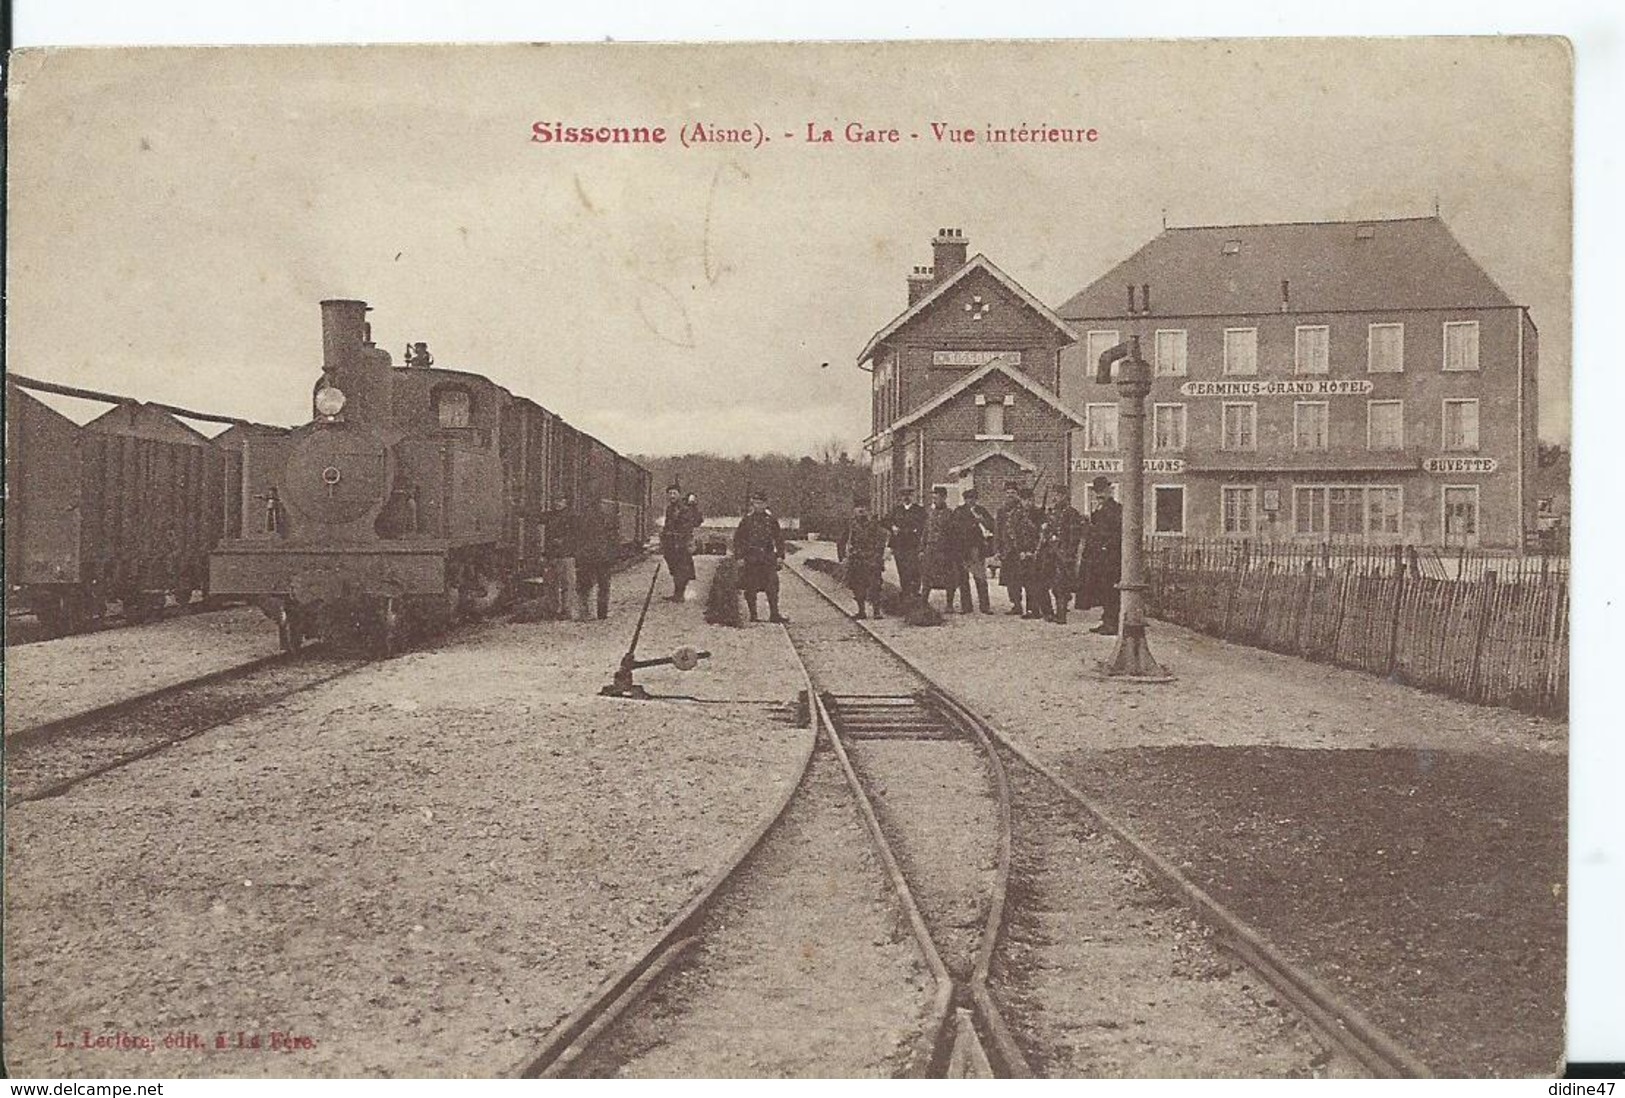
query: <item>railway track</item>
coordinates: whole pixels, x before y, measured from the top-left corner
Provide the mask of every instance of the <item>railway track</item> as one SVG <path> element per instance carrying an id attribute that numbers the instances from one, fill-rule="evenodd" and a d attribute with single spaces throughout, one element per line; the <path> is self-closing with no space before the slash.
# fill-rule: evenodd
<path id="1" fill-rule="evenodd" d="M 62 795 L 86 781 L 141 760 L 235 720 L 357 671 L 373 661 L 365 658 L 326 656 L 314 652 L 300 660 L 277 654 L 17 731 L 6 737 L 6 805 L 12 806 Z"/>
<path id="2" fill-rule="evenodd" d="M 1426 1065 L 1300 965 L 1291 961 L 1253 928 L 1232 913 L 1154 849 L 1142 837 L 1064 779 L 1040 759 L 987 722 L 950 691 L 932 682 L 929 689 L 935 702 L 987 740 L 994 758 L 1003 757 L 1024 770 L 1023 786 L 1029 775 L 1044 787 L 1032 790 L 1033 798 L 1058 800 L 1074 815 L 1113 840 L 1141 866 L 1148 878 L 1208 927 L 1216 940 L 1290 1005 L 1333 1055 L 1319 1067 L 1333 1074 L 1366 1074 L 1376 1077 L 1429 1077 Z M 925 672 L 894 647 L 867 622 L 847 619 L 850 628 L 867 636 L 871 650 L 908 669 L 922 681 L 931 683 Z M 819 583 L 797 568 L 794 573 L 844 618 L 845 612 Z M 987 993 L 986 966 L 981 966 L 981 991 Z M 1008 776 L 1005 780 L 1004 804 L 1008 806 Z M 996 934 L 984 940 L 997 943 Z"/>
<path id="3" fill-rule="evenodd" d="M 844 643 L 845 619 L 832 612 L 788 627 L 806 676 L 808 732 L 805 755 L 794 786 L 694 899 L 643 949 L 550 1034 L 542 1049 L 517 1072 L 526 1077 L 615 1074 L 624 1069 L 655 1074 L 856 1074 L 865 1070 L 917 1077 L 1031 1074 L 986 985 L 1002 915 L 1010 848 L 1008 787 L 991 745 L 949 707 L 938 704 L 921 678 L 909 672 L 883 692 L 849 672 L 824 642 Z M 831 875 L 861 876 L 874 875 L 901 933 L 909 937 L 930 992 L 908 1010 L 896 999 L 874 1018 L 833 1020 L 830 1000 L 804 1003 L 827 1029 L 821 1036 L 798 1026 L 783 1039 L 755 1009 L 763 997 L 819 993 L 848 1004 L 873 998 L 840 982 L 861 980 L 888 960 L 851 930 L 852 918 L 831 917 L 828 905 L 862 906 L 861 887 L 830 900 L 829 894 L 852 885 Z M 742 968 L 761 981 L 762 965 L 741 964 L 727 952 L 788 950 L 798 940 L 819 971 L 793 976 L 801 986 L 754 987 L 755 1000 L 735 994 Z M 846 1021 L 870 1035 L 889 1026 L 902 1037 L 889 1059 L 878 1047 L 846 1053 L 853 1034 L 830 1034 Z M 969 834 L 982 853 L 968 873 L 950 870 L 964 851 L 942 842 L 943 829 Z M 750 1061 L 716 1045 L 741 1042 L 746 1031 L 769 1050 Z M 796 929 L 778 925 L 780 940 L 765 939 L 752 925 L 773 922 L 773 911 L 785 911 Z M 841 1050 L 815 1067 L 796 1044 L 823 1045 Z M 857 866 L 850 854 L 867 833 L 873 864 Z"/>

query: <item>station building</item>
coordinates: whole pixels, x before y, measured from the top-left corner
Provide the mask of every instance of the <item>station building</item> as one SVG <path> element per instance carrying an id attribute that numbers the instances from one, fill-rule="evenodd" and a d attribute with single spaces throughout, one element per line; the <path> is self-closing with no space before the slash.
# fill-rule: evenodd
<path id="1" fill-rule="evenodd" d="M 967 258 L 968 244 L 960 229 L 942 229 L 933 241 L 933 265 L 914 268 L 907 281 L 907 307 L 868 341 L 857 362 L 872 374 L 872 434 L 864 443 L 871 456 L 874 507 L 890 509 L 903 486 L 914 488 L 926 500 L 935 486 L 948 486 L 951 500 L 957 502 L 963 489 L 976 485 L 983 500 L 996 508 L 1000 489 L 1011 478 L 1051 491 L 1068 491 L 1072 436 L 1084 427 L 1084 419 L 1060 399 L 1061 350 L 1077 340 L 1070 326 L 981 254 Z"/>
<path id="2" fill-rule="evenodd" d="M 1436 217 L 1374 221 L 1169 228 L 1057 310 L 1079 338 L 1062 352 L 1057 394 L 1075 420 L 1069 467 L 1078 497 L 1092 476 L 1121 477 L 1115 387 L 1093 381 L 1099 352 L 1135 335 L 1156 375 L 1147 405 L 1147 530 L 1164 537 L 1225 537 L 1331 543 L 1520 547 L 1535 524 L 1537 333 L 1526 308 L 1511 301 Z"/>

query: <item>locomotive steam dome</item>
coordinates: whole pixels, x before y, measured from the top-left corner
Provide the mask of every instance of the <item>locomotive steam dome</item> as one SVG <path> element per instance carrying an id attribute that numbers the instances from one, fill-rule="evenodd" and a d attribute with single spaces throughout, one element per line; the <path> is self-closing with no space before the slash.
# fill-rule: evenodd
<path id="1" fill-rule="evenodd" d="M 318 525 L 339 526 L 374 517 L 387 500 L 391 474 L 389 448 L 381 435 L 371 428 L 354 425 L 317 425 L 295 443 L 283 474 L 283 500 L 292 510 Z"/>

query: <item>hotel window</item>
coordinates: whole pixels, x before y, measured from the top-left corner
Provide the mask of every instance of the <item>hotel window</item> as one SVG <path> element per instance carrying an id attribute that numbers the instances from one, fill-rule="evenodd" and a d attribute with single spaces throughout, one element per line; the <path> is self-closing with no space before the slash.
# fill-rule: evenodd
<path id="1" fill-rule="evenodd" d="M 1255 375 L 1257 371 L 1257 328 L 1252 328 L 1225 329 L 1224 336 L 1224 354 L 1223 373 L 1227 375 Z"/>
<path id="2" fill-rule="evenodd" d="M 1293 493 L 1293 531 L 1299 536 L 1347 539 L 1391 538 L 1399 535 L 1401 527 L 1402 501 L 1401 489 L 1392 486 L 1318 485 L 1295 487 Z"/>
<path id="3" fill-rule="evenodd" d="M 1157 534 L 1167 534 L 1180 535 L 1184 533 L 1185 519 L 1184 512 L 1185 492 L 1183 486 L 1170 486 L 1160 485 L 1153 488 L 1153 532 Z"/>
<path id="4" fill-rule="evenodd" d="M 1368 535 L 1398 536 L 1401 532 L 1402 493 L 1399 487 L 1372 487 L 1367 489 Z"/>
<path id="5" fill-rule="evenodd" d="M 1118 405 L 1114 403 L 1101 403 L 1099 404 L 1087 404 L 1085 410 L 1085 449 L 1092 451 L 1116 451 L 1118 447 Z"/>
<path id="6" fill-rule="evenodd" d="M 1474 486 L 1445 486 L 1442 495 L 1442 522 L 1446 543 L 1469 544 L 1476 542 L 1479 509 L 1478 488 Z"/>
<path id="7" fill-rule="evenodd" d="M 1156 404 L 1153 408 L 1153 429 L 1152 450 L 1157 451 L 1174 452 L 1184 450 L 1186 443 L 1186 406 L 1180 402 L 1170 404 Z"/>
<path id="8" fill-rule="evenodd" d="M 1397 324 L 1371 324 L 1368 328 L 1368 372 L 1403 372 L 1403 358 L 1404 326 Z"/>
<path id="9" fill-rule="evenodd" d="M 1252 451 L 1256 449 L 1256 404 L 1250 402 L 1224 403 L 1222 410 L 1222 450 Z"/>
<path id="10" fill-rule="evenodd" d="M 1117 330 L 1089 330 L 1086 335 L 1086 368 L 1087 376 L 1092 379 L 1102 353 L 1122 342 Z M 1115 376 L 1116 368 L 1114 364 L 1113 371 Z"/>
<path id="11" fill-rule="evenodd" d="M 1155 375 L 1161 377 L 1183 377 L 1187 375 L 1187 335 L 1185 330 L 1158 330 L 1155 335 Z"/>
<path id="12" fill-rule="evenodd" d="M 1325 326 L 1298 326 L 1296 330 L 1295 372 L 1299 374 L 1326 374 L 1329 370 L 1329 328 Z"/>
<path id="13" fill-rule="evenodd" d="M 1328 446 L 1329 424 L 1329 402 L 1295 402 L 1294 415 L 1294 450 L 1326 450 Z"/>
<path id="14" fill-rule="evenodd" d="M 1478 339 L 1479 331 L 1478 321 L 1464 322 L 1448 322 L 1444 324 L 1444 360 L 1443 369 L 1448 372 L 1479 371 Z"/>
<path id="15" fill-rule="evenodd" d="M 1224 486 L 1222 490 L 1222 514 L 1221 518 L 1222 532 L 1226 535 L 1251 535 L 1255 528 L 1255 514 L 1256 492 L 1253 486 Z"/>
<path id="16" fill-rule="evenodd" d="M 1443 449 L 1449 451 L 1476 451 L 1479 447 L 1479 403 L 1477 399 L 1454 400 L 1448 399 L 1443 401 Z"/>
<path id="17" fill-rule="evenodd" d="M 1326 530 L 1325 502 L 1327 489 L 1322 487 L 1295 487 L 1293 497 L 1294 532 L 1298 535 L 1311 535 L 1324 534 Z"/>
<path id="18" fill-rule="evenodd" d="M 1404 446 L 1403 415 L 1403 402 L 1396 400 L 1368 401 L 1368 450 L 1401 450 Z"/>
<path id="19" fill-rule="evenodd" d="M 1344 486 L 1327 488 L 1327 504 L 1328 512 L 1327 531 L 1334 538 L 1361 537 L 1364 533 L 1364 488 Z"/>

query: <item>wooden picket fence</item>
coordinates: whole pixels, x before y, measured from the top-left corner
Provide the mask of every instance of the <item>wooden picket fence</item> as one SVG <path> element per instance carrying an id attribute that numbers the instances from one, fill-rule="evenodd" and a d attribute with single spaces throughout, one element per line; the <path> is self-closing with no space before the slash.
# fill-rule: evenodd
<path id="1" fill-rule="evenodd" d="M 1294 560 L 1156 547 L 1147 552 L 1150 610 L 1155 617 L 1237 642 L 1368 672 L 1463 699 L 1566 717 L 1568 685 L 1568 570 L 1515 568 L 1504 581 L 1493 560 L 1475 571 L 1476 579 L 1441 578 L 1413 567 L 1407 554 L 1394 557 L 1390 567 L 1306 557 Z"/>

